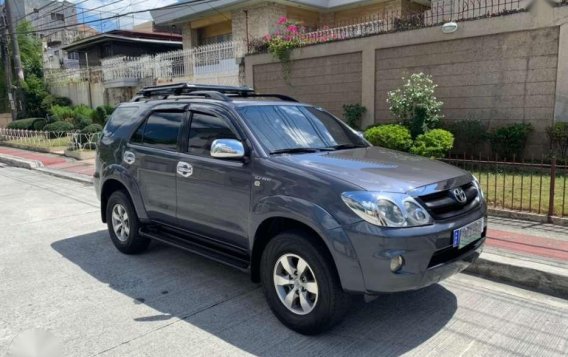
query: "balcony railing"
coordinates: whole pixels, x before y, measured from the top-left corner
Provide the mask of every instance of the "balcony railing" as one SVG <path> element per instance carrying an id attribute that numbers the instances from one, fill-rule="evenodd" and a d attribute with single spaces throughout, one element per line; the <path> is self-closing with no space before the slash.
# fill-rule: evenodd
<path id="1" fill-rule="evenodd" d="M 323 25 L 314 31 L 301 31 L 291 36 L 287 39 L 298 39 L 302 46 L 314 44 L 345 40 L 375 35 L 385 33 L 417 29 L 439 25 L 451 21 L 464 21 L 499 16 L 525 11 L 532 0 L 433 0 L 430 9 L 420 11 L 403 13 L 399 10 L 387 10 L 379 12 L 360 18 Z M 262 37 L 249 42 L 248 54 L 267 52 L 267 43 Z"/>
<path id="2" fill-rule="evenodd" d="M 238 85 L 239 66 L 236 59 L 243 54 L 243 44 L 236 41 L 230 41 L 188 49 L 159 54 L 151 56 L 135 57 L 119 57 L 102 60 L 101 65 L 104 83 L 119 81 L 136 81 L 146 79 L 152 79 L 158 81 L 166 81 L 181 78 L 197 82 L 211 84 L 217 84 Z"/>

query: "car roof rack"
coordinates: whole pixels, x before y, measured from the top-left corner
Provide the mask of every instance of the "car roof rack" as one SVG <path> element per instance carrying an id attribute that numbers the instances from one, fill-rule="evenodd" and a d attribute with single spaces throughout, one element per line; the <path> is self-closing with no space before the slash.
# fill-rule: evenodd
<path id="1" fill-rule="evenodd" d="M 286 101 L 298 102 L 297 100 L 289 96 L 278 94 L 259 94 L 255 93 L 254 89 L 245 86 L 241 87 L 203 84 L 180 83 L 176 84 L 172 84 L 152 86 L 145 87 L 139 91 L 132 101 L 136 102 L 150 97 L 161 96 L 161 99 L 168 99 L 169 96 L 193 96 L 225 101 L 230 101 L 234 98 L 274 97 Z"/>

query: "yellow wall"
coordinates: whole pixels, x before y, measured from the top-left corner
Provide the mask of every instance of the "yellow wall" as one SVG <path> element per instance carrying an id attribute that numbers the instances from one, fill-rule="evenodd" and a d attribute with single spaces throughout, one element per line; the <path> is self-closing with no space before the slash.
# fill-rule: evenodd
<path id="1" fill-rule="evenodd" d="M 204 38 L 209 38 L 215 36 L 227 34 L 230 34 L 232 31 L 232 25 L 230 20 L 228 20 L 223 22 L 207 26 L 200 28 L 201 34 Z"/>
<path id="2" fill-rule="evenodd" d="M 288 19 L 293 21 L 300 22 L 307 27 L 317 27 L 319 23 L 320 18 L 320 14 L 318 12 L 300 8 L 288 6 L 286 9 Z"/>
<path id="3" fill-rule="evenodd" d="M 401 7 L 401 0 L 392 0 L 369 5 L 346 9 L 333 12 L 333 16 L 335 24 L 347 23 L 351 23 L 359 19 L 364 18 L 368 16 L 374 16 L 384 14 L 390 11 L 400 11 Z"/>

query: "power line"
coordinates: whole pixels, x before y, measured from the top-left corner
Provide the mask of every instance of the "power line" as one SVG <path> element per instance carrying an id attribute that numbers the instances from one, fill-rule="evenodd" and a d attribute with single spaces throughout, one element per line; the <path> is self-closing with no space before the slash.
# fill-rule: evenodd
<path id="1" fill-rule="evenodd" d="M 150 11 L 161 9 L 176 9 L 182 7 L 191 6 L 192 4 L 201 3 L 207 4 L 207 3 L 219 1 L 220 0 L 194 0 L 189 2 L 169 5 L 165 7 L 153 8 L 128 12 L 123 14 L 119 14 L 95 20 L 87 21 L 82 23 L 66 25 L 55 27 L 50 28 L 49 30 L 54 30 L 67 28 L 71 27 L 80 26 L 86 24 L 104 21 L 115 19 L 135 14 L 144 13 Z M 17 34 L 30 34 L 37 33 L 42 31 L 33 30 L 29 31 L 17 32 Z M 175 12 L 175 11 L 165 13 L 168 14 Z"/>
<path id="2" fill-rule="evenodd" d="M 90 9 L 81 8 L 79 9 L 83 10 L 81 13 L 68 16 L 64 17 L 63 19 L 64 23 L 66 19 L 79 16 L 85 13 L 85 12 L 89 12 L 120 2 L 125 1 L 123 0 L 116 0 L 116 1 L 106 4 Z M 33 20 L 33 21 L 37 21 L 50 15 L 51 15 L 51 13 L 47 13 Z M 36 30 L 50 30 L 53 28 L 51 27 L 47 28 L 44 26 L 39 26 L 41 27 Z M 90 0 L 82 0 L 84 1 L 77 3 L 80 4 Z M 68 8 L 72 6 L 68 6 L 65 8 L 61 10 L 64 10 Z"/>
<path id="3" fill-rule="evenodd" d="M 36 13 L 43 9 L 47 8 L 55 3 L 55 1 L 52 1 L 41 7 L 29 13 L 25 14 L 16 20 L 18 22 L 23 19 Z M 92 0 L 83 0 L 77 3 L 70 3 L 72 4 L 66 6 L 65 5 L 65 2 L 61 2 L 60 6 L 54 9 L 52 9 L 52 11 L 56 11 L 58 10 L 65 6 L 66 8 L 61 9 L 64 10 L 72 6 L 75 6 L 80 4 Z"/>

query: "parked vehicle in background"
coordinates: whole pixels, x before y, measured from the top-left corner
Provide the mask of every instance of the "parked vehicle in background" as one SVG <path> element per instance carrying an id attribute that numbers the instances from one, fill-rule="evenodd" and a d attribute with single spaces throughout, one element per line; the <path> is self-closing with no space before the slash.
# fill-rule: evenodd
<path id="1" fill-rule="evenodd" d="M 422 288 L 460 272 L 478 257 L 483 247 L 486 229 L 486 205 L 479 183 L 470 173 L 441 162 L 369 145 L 358 133 L 324 110 L 281 95 L 257 94 L 249 88 L 179 84 L 144 88 L 132 102 L 119 105 L 105 126 L 97 153 L 95 187 L 101 202 L 101 219 L 107 223 L 112 241 L 121 252 L 131 254 L 143 252 L 152 239 L 170 244 L 248 272 L 254 281 L 262 283 L 269 306 L 282 323 L 299 333 L 314 334 L 326 330 L 341 320 L 347 310 L 352 295 L 374 295 Z"/>

